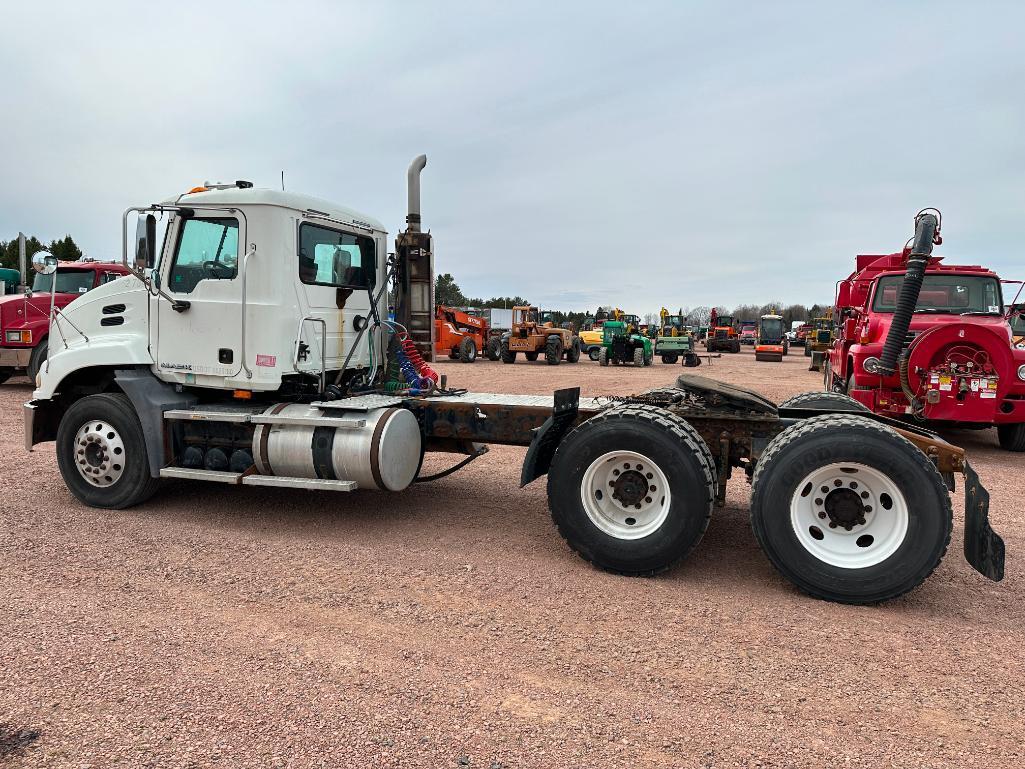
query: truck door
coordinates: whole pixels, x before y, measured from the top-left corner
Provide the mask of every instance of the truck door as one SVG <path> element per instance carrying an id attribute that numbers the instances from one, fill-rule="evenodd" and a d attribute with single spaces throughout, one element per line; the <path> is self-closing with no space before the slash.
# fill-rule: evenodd
<path id="1" fill-rule="evenodd" d="M 204 377 L 232 377 L 241 371 L 242 309 L 242 282 L 239 275 L 240 253 L 245 240 L 244 221 L 228 212 L 204 212 L 203 216 L 180 217 L 176 220 L 160 270 L 163 287 L 174 298 L 190 304 L 179 313 L 166 299 L 157 301 L 157 337 L 155 346 L 157 366 L 164 379 L 175 378 L 188 383 L 204 384 Z"/>
<path id="2" fill-rule="evenodd" d="M 324 365 L 329 369 L 340 368 L 356 337 L 356 317 L 369 317 L 370 303 L 367 289 L 374 287 L 377 243 L 370 235 L 353 231 L 340 224 L 303 222 L 299 224 L 298 243 L 298 287 L 301 308 L 305 319 L 300 327 L 299 340 L 305 344 L 304 359 L 297 364 L 299 371 L 319 372 Z M 370 364 L 369 335 L 364 335 L 359 349 L 349 361 L 350 367 Z M 326 361 L 322 363 L 321 346 L 326 350 Z M 373 352 L 376 360 L 380 360 L 380 349 Z"/>

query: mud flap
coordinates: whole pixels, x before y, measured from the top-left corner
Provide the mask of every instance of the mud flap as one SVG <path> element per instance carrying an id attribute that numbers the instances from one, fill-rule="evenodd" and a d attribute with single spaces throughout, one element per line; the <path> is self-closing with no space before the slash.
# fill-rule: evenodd
<path id="1" fill-rule="evenodd" d="M 966 559 L 978 572 L 994 581 L 1002 581 L 1004 574 L 1005 548 L 1002 538 L 992 530 L 989 524 L 988 513 L 990 496 L 979 480 L 979 476 L 966 461 L 964 470 L 965 478 L 965 508 L 964 553 Z"/>
<path id="2" fill-rule="evenodd" d="M 547 473 L 556 450 L 566 432 L 572 427 L 577 417 L 580 393 L 580 388 L 566 388 L 554 392 L 554 409 L 550 417 L 539 427 L 534 430 L 534 436 L 525 456 L 521 472 L 520 486 L 521 488 Z"/>

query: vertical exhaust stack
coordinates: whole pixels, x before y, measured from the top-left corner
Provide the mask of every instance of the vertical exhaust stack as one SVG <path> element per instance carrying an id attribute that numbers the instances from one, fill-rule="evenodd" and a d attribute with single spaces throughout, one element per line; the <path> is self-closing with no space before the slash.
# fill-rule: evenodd
<path id="1" fill-rule="evenodd" d="M 926 268 L 934 245 L 942 242 L 938 216 L 927 210 L 920 211 L 915 220 L 915 234 L 908 258 L 906 271 L 897 303 L 884 345 L 877 371 L 884 376 L 892 375 L 897 371 L 898 359 L 902 352 L 905 340 L 924 280 Z"/>
<path id="2" fill-rule="evenodd" d="M 431 234 L 422 232 L 420 181 L 420 175 L 427 162 L 426 155 L 420 155 L 413 160 L 407 172 L 407 203 L 406 230 L 400 233 L 396 239 L 396 282 L 395 313 L 396 321 L 407 329 L 410 337 L 425 360 L 433 361 L 434 300 L 433 291 L 433 251 Z"/>

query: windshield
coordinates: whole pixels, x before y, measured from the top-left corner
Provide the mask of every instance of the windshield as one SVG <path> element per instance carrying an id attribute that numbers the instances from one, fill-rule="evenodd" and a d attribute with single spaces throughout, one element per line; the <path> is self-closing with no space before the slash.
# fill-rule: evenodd
<path id="1" fill-rule="evenodd" d="M 761 337 L 768 339 L 781 339 L 783 335 L 783 327 L 781 319 L 763 319 L 761 322 Z"/>
<path id="2" fill-rule="evenodd" d="M 1016 336 L 1021 335 L 1025 335 L 1025 305 L 1014 305 L 1012 308 L 1012 315 L 1010 320 L 1012 331 Z"/>
<path id="3" fill-rule="evenodd" d="M 56 293 L 69 293 L 74 294 L 85 293 L 93 287 L 94 274 L 92 270 L 58 270 L 56 274 Z M 33 279 L 32 292 L 48 293 L 51 291 L 51 283 L 53 276 L 37 273 Z"/>
<path id="4" fill-rule="evenodd" d="M 926 274 L 915 310 L 919 313 L 980 314 L 1001 314 L 1002 300 L 999 283 L 995 278 L 985 276 Z M 903 280 L 902 275 L 882 276 L 878 281 L 873 302 L 873 310 L 881 312 L 891 312 L 895 310 Z"/>

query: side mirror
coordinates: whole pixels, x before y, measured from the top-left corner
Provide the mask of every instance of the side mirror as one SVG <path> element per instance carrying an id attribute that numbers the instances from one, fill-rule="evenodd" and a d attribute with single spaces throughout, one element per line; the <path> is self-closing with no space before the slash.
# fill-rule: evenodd
<path id="1" fill-rule="evenodd" d="M 37 274 L 50 275 L 57 271 L 58 259 L 46 250 L 36 251 L 32 258 L 32 268 Z"/>
<path id="2" fill-rule="evenodd" d="M 151 268 L 155 264 L 156 217 L 152 214 L 148 214 L 144 217 L 140 217 L 137 222 L 135 262 L 134 266 L 136 270 L 143 270 Z"/>

